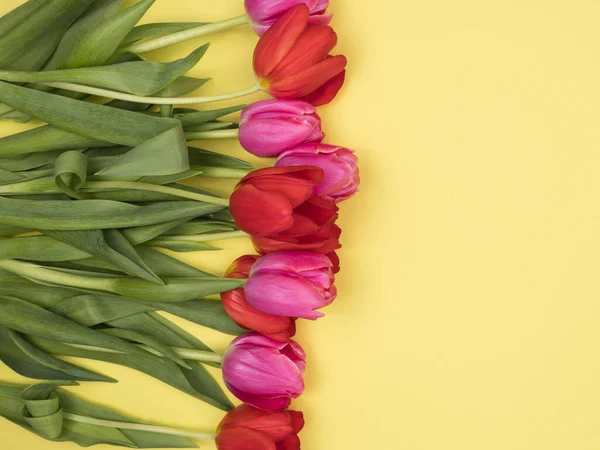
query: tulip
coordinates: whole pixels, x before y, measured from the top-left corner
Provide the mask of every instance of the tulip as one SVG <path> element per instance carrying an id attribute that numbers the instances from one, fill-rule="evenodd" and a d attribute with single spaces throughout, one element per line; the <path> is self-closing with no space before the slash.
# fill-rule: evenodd
<path id="1" fill-rule="evenodd" d="M 244 404 L 229 412 L 218 426 L 216 441 L 218 450 L 300 450 L 300 444 L 298 435 L 305 425 L 302 412 L 288 410 L 272 411 L 265 411 L 257 409 L 249 405 Z"/>
<path id="2" fill-rule="evenodd" d="M 293 341 L 281 342 L 256 333 L 250 333 L 236 338 L 230 345 L 224 355 L 222 365 L 222 371 L 225 383 L 233 395 L 243 402 L 262 410 L 276 410 L 288 407 L 292 399 L 300 396 L 304 390 L 303 373 L 305 369 L 306 354 L 300 345 Z"/>
<path id="3" fill-rule="evenodd" d="M 299 4 L 305 4 L 309 9 L 309 24 L 314 25 L 328 25 L 333 17 L 325 13 L 329 5 L 329 0 L 245 0 L 245 8 L 252 27 L 260 37 L 280 18 L 293 7 Z"/>
<path id="4" fill-rule="evenodd" d="M 336 297 L 337 292 L 334 284 L 333 265 L 332 261 L 325 255 L 313 252 L 299 251 L 288 251 L 269 254 L 262 257 L 252 266 L 249 278 L 244 289 L 248 303 L 259 310 L 272 315 L 289 316 L 314 320 L 325 315 L 316 310 L 331 304 Z"/>
<path id="5" fill-rule="evenodd" d="M 246 298 L 245 293 L 243 288 L 238 288 L 221 294 L 222 303 L 227 314 L 240 326 L 248 330 L 252 330 L 270 337 L 277 340 L 287 342 L 295 333 L 295 324 L 294 319 L 287 317 L 272 315 L 258 310 L 249 304 Z M 233 278 L 248 278 L 252 266 L 259 257 L 257 256 L 247 255 L 239 258 L 230 266 L 226 273 L 226 277 Z"/>
<path id="6" fill-rule="evenodd" d="M 282 250 L 310 250 L 322 253 L 328 253 L 340 248 L 339 238 L 341 231 L 335 224 L 338 214 L 337 206 L 312 194 L 314 189 L 323 179 L 323 169 L 311 166 L 262 168 L 250 173 L 239 182 L 230 199 L 230 209 L 238 227 L 252 236 L 253 242 L 260 253 L 270 253 Z"/>
<path id="7" fill-rule="evenodd" d="M 357 163 L 358 159 L 351 150 L 341 147 L 324 144 L 307 144 L 292 149 L 280 155 L 275 166 L 281 167 L 313 165 L 324 170 L 324 180 L 314 188 L 314 194 L 328 201 L 336 203 L 348 199 L 357 192 L 360 181 Z"/>
<path id="8" fill-rule="evenodd" d="M 333 100 L 344 83 L 347 60 L 343 55 L 332 56 L 328 54 L 337 44 L 337 35 L 330 26 L 309 25 L 310 11 L 305 4 L 298 4 L 285 13 L 262 37 L 258 43 L 254 55 L 254 70 L 262 89 L 279 99 L 300 99 L 317 106 L 326 104 Z"/>
<path id="9" fill-rule="evenodd" d="M 316 113 L 315 107 L 308 103 L 297 100 L 265 100 L 251 105 L 242 112 L 240 120 L 239 139 L 242 146 L 249 152 L 260 157 L 276 157 L 283 152 L 304 143 L 321 142 L 324 137 L 321 127 L 321 119 Z"/>

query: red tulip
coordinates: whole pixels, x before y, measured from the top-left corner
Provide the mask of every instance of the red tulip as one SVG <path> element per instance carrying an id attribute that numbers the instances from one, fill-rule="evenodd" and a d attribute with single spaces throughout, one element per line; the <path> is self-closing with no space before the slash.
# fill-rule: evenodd
<path id="1" fill-rule="evenodd" d="M 330 56 L 329 52 L 334 48 L 337 42 L 337 35 L 330 26 L 309 25 L 310 11 L 306 5 L 298 4 L 281 17 L 262 37 L 257 45 L 254 55 L 254 69 L 263 89 L 278 99 L 302 99 L 316 106 L 326 104 L 334 99 L 344 82 L 347 61 L 344 55 Z"/>
<path id="2" fill-rule="evenodd" d="M 260 169 L 252 172 L 239 182 L 230 200 L 230 208 L 239 228 L 250 234 L 257 249 L 264 254 L 282 250 L 310 250 L 327 254 L 341 247 L 339 241 L 341 230 L 335 224 L 338 214 L 337 206 L 314 195 L 315 186 L 319 185 L 323 179 L 323 169 L 310 166 L 295 166 Z"/>
<path id="3" fill-rule="evenodd" d="M 249 304 L 246 298 L 244 288 L 238 288 L 221 294 L 222 303 L 228 315 L 240 326 L 251 331 L 255 331 L 268 336 L 279 341 L 286 342 L 295 335 L 295 319 L 281 316 L 276 316 L 260 311 Z M 239 258 L 230 266 L 226 273 L 226 277 L 233 278 L 248 278 L 251 268 L 259 257 L 251 255 L 247 255 Z"/>
<path id="4" fill-rule="evenodd" d="M 300 450 L 300 442 L 297 434 L 304 428 L 304 418 L 301 412 L 288 410 L 272 411 L 263 411 L 248 405 L 244 404 L 229 412 L 218 426 L 216 441 L 218 450 Z"/>

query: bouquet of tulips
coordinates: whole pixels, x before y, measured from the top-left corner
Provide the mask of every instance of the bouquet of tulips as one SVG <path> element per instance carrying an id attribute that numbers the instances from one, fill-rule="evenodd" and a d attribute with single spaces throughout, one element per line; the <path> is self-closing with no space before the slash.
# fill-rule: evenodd
<path id="1" fill-rule="evenodd" d="M 341 230 L 337 224 L 338 204 L 358 192 L 359 174 L 355 153 L 347 148 L 323 143 L 325 135 L 316 107 L 331 102 L 344 85 L 346 57 L 330 55 L 338 36 L 329 25 L 328 0 L 245 0 L 246 15 L 216 23 L 159 23 L 136 26 L 154 0 L 143 0 L 123 10 L 123 0 L 30 0 L 0 19 L 0 119 L 26 123 L 35 119 L 46 125 L 0 139 L 0 361 L 18 373 L 41 382 L 33 385 L 0 384 L 0 416 L 50 441 L 72 441 L 84 447 L 100 443 L 139 448 L 189 448 L 195 439 L 215 439 L 219 450 L 299 450 L 303 414 L 287 408 L 304 392 L 305 351 L 293 339 L 297 319 L 315 320 L 325 315 L 319 310 L 335 301 Z M 61 355 L 93 359 L 133 368 L 227 412 L 216 432 L 200 433 L 143 423 L 78 398 L 63 388 L 85 382 L 116 382 L 114 378 L 63 360 Z M 184 75 L 203 58 L 207 45 L 174 62 L 151 62 L 141 55 L 147 52 L 248 23 L 260 37 L 254 53 L 255 86 L 217 96 L 185 97 L 208 81 Z M 199 270 L 159 250 L 182 252 L 218 250 L 208 242 L 226 238 L 251 238 L 257 254 L 238 257 L 222 277 Z M 262 158 L 277 158 L 273 167 L 256 170 L 245 161 L 188 145 L 190 141 L 236 138 L 247 152 Z M 236 337 L 224 353 L 217 353 L 159 313 L 169 313 Z M 181 183 L 194 177 L 233 178 L 240 180 L 229 199 Z M 261 90 L 275 98 L 248 105 L 202 110 L 181 107 L 238 98 Z M 236 408 L 205 366 L 221 367 L 226 388 L 243 404 Z M 242 109 L 239 124 L 226 117 Z"/>

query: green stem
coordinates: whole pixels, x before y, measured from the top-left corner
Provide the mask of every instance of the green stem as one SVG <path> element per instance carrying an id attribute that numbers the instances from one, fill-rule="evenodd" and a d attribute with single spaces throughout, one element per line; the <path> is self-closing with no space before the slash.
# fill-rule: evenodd
<path id="1" fill-rule="evenodd" d="M 214 440 L 215 436 L 214 434 L 202 433 L 196 433 L 172 428 L 141 424 L 103 420 L 85 416 L 64 412 L 64 419 L 76 422 L 92 425 L 110 428 L 115 428 L 129 430 L 143 431 L 169 435 L 186 437 L 191 439 Z"/>
<path id="2" fill-rule="evenodd" d="M 176 348 L 172 347 L 171 349 L 180 357 L 185 360 L 204 362 L 208 362 L 221 363 L 223 359 L 223 355 L 211 352 L 184 348 Z M 121 352 L 114 350 L 91 346 L 76 344 L 68 344 L 64 343 L 74 348 L 105 353 L 121 353 Z M 155 349 L 146 345 L 138 344 L 139 347 L 157 356 L 164 357 L 164 355 Z"/>
<path id="3" fill-rule="evenodd" d="M 71 83 L 59 82 L 40 82 L 40 84 L 56 88 L 98 96 L 111 98 L 130 102 L 159 105 L 179 105 L 205 103 L 215 102 L 233 99 L 255 93 L 260 91 L 260 86 L 256 84 L 249 88 L 242 90 L 214 96 L 198 97 L 165 98 L 159 97 L 146 97 L 133 95 L 120 92 Z"/>
<path id="4" fill-rule="evenodd" d="M 217 240 L 235 238 L 248 237 L 249 235 L 243 231 L 239 230 L 241 231 L 223 232 L 219 233 L 203 234 L 191 236 L 168 236 L 169 240 L 177 241 L 198 242 L 203 242 Z"/>
<path id="5" fill-rule="evenodd" d="M 189 132 L 185 132 L 186 139 L 189 141 L 195 140 L 218 139 L 224 139 L 237 138 L 239 134 L 239 129 L 231 129 L 227 130 L 216 130 L 195 132 L 191 131 Z"/>
<path id="6" fill-rule="evenodd" d="M 31 278 L 38 281 L 72 287 L 108 291 L 112 291 L 112 283 L 113 279 L 105 278 L 86 277 L 77 275 L 73 275 L 58 271 L 41 267 L 34 264 L 13 260 L 0 260 L 0 268 L 1 268 L 26 278 Z"/>
<path id="7" fill-rule="evenodd" d="M 140 43 L 134 44 L 121 50 L 123 52 L 130 52 L 139 54 L 148 52 L 167 47 L 194 38 L 211 34 L 248 23 L 248 18 L 245 14 L 241 16 L 226 20 L 203 25 L 183 31 L 176 32 L 166 36 L 163 36 L 147 40 Z"/>
<path id="8" fill-rule="evenodd" d="M 87 181 L 82 187 L 85 189 L 127 189 L 148 191 L 161 193 L 204 202 L 222 206 L 228 206 L 230 200 L 192 192 L 170 187 L 139 182 L 113 181 Z"/>
<path id="9" fill-rule="evenodd" d="M 195 166 L 194 164 L 193 169 L 201 172 L 201 175 L 205 177 L 218 178 L 241 179 L 251 172 L 251 170 L 245 169 L 239 169 L 222 167 L 202 166 Z"/>

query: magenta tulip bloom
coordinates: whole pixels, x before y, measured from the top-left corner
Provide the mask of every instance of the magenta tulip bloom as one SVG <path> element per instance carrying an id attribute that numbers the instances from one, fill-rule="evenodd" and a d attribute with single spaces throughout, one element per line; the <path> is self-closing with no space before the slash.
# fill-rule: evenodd
<path id="1" fill-rule="evenodd" d="M 303 318 L 314 320 L 325 315 L 316 310 L 332 303 L 337 294 L 334 283 L 333 264 L 326 255 L 307 251 L 282 251 L 263 256 L 253 265 L 249 278 L 244 288 L 247 301 L 256 309 L 272 315 Z"/>
<path id="2" fill-rule="evenodd" d="M 306 354 L 300 345 L 293 341 L 281 342 L 257 333 L 250 333 L 238 337 L 230 344 L 223 358 L 222 370 L 225 383 L 232 394 L 242 401 L 250 405 L 263 410 L 276 410 L 283 409 L 289 406 L 292 399 L 299 397 L 304 391 L 303 373 L 305 369 Z"/>
<path id="3" fill-rule="evenodd" d="M 314 194 L 328 201 L 339 202 L 347 199 L 357 192 L 360 183 L 359 170 L 357 165 L 358 159 L 351 150 L 341 147 L 324 144 L 307 144 L 295 148 L 281 154 L 275 166 L 317 166 L 324 170 L 324 180 L 314 188 Z"/>
<path id="4" fill-rule="evenodd" d="M 299 4 L 305 4 L 309 9 L 310 15 L 309 24 L 326 26 L 331 22 L 332 16 L 325 13 L 329 5 L 329 0 L 245 0 L 245 7 L 252 27 L 257 34 L 261 36 L 282 16 L 293 7 Z"/>
<path id="5" fill-rule="evenodd" d="M 239 139 L 242 146 L 249 152 L 260 157 L 276 157 L 283 152 L 304 143 L 314 143 L 323 141 L 324 135 L 321 129 L 321 120 L 316 112 L 316 108 L 310 104 L 299 100 L 280 100 L 274 99 L 253 103 L 242 112 L 240 120 Z"/>

